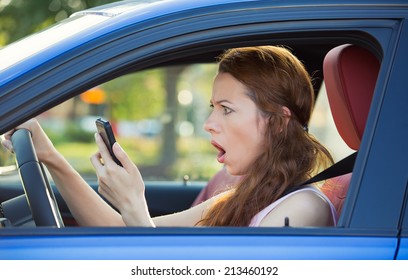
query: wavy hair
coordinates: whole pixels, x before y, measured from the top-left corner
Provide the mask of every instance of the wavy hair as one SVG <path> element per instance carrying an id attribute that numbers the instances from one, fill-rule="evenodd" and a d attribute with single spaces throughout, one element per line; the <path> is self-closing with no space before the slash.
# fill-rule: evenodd
<path id="1" fill-rule="evenodd" d="M 247 87 L 249 96 L 263 115 L 268 121 L 264 139 L 266 148 L 248 169 L 242 180 L 230 191 L 221 196 L 210 208 L 202 219 L 196 225 L 207 226 L 248 226 L 251 220 L 256 214 L 282 196 L 289 188 L 299 185 L 322 169 L 332 164 L 333 160 L 328 150 L 307 132 L 307 125 L 310 118 L 314 103 L 314 93 L 311 78 L 302 63 L 287 48 L 275 46 L 261 46 L 230 49 L 220 56 L 218 69 L 218 73 L 228 73 Z M 283 106 L 290 110 L 289 120 L 283 109 Z"/>

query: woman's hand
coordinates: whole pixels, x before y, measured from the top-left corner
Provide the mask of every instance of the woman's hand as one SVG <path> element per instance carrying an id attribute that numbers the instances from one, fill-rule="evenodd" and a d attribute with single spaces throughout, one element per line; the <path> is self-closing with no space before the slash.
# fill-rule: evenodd
<path id="1" fill-rule="evenodd" d="M 16 130 L 21 129 L 26 129 L 30 131 L 38 159 L 42 162 L 46 164 L 51 161 L 51 155 L 56 152 L 55 148 L 50 140 L 43 130 L 40 125 L 36 119 L 31 119 L 26 122 L 9 131 L 3 135 L 4 139 L 2 141 L 2 145 L 7 149 L 13 153 L 13 148 L 11 140 L 11 137 Z"/>
<path id="2" fill-rule="evenodd" d="M 112 205 L 118 209 L 122 216 L 122 218 L 127 225 L 148 226 L 153 226 L 153 223 L 148 212 L 147 205 L 144 195 L 145 185 L 138 169 L 118 143 L 113 144 L 113 151 L 115 155 L 121 163 L 123 167 L 116 164 L 113 160 L 105 144 L 99 134 L 94 134 L 99 151 L 91 157 L 91 161 L 96 171 L 99 185 L 99 193 L 107 199 Z"/>

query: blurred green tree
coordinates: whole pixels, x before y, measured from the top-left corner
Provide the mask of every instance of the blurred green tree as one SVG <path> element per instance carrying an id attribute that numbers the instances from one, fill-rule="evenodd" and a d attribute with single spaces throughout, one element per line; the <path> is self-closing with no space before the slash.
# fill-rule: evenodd
<path id="1" fill-rule="evenodd" d="M 53 24 L 61 20 L 66 18 L 73 13 L 84 9 L 116 1 L 111 0 L 28 0 L 0 0 L 0 46 L 6 45 L 30 34 Z"/>

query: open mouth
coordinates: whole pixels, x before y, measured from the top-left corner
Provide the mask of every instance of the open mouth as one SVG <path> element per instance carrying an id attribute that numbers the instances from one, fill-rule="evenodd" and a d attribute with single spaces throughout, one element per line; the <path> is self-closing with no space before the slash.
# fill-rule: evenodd
<path id="1" fill-rule="evenodd" d="M 211 142 L 211 143 L 218 151 L 217 157 L 217 161 L 221 163 L 224 163 L 225 159 L 225 155 L 226 153 L 224 149 L 217 143 L 214 141 Z"/>

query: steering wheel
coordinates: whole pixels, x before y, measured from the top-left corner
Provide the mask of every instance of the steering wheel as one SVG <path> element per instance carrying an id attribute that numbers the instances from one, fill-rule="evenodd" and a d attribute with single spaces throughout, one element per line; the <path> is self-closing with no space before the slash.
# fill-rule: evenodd
<path id="1" fill-rule="evenodd" d="M 30 131 L 26 129 L 20 129 L 15 131 L 11 138 L 16 158 L 16 161 L 24 191 L 36 226 L 48 226 L 60 228 L 64 226 L 56 200 L 45 171 L 41 162 L 39 162 L 33 144 Z"/>

